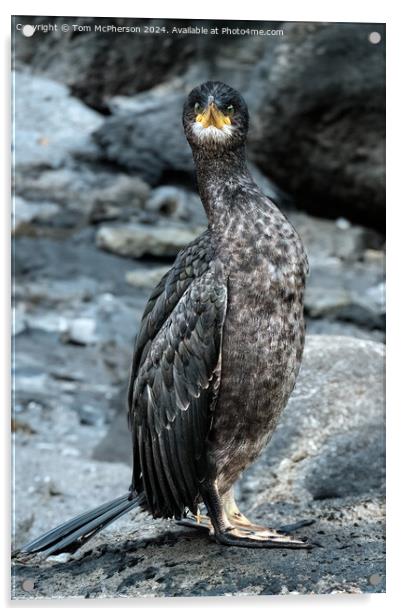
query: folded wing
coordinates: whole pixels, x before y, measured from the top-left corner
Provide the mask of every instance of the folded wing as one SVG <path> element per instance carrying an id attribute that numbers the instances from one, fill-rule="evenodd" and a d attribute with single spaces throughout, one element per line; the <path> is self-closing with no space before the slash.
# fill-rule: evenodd
<path id="1" fill-rule="evenodd" d="M 199 277 L 193 278 L 160 328 L 145 344 L 141 352 L 141 360 L 135 370 L 132 386 L 129 416 L 133 437 L 134 459 L 133 486 L 136 491 L 145 493 L 149 510 L 156 517 L 181 517 L 186 507 L 195 513 L 199 496 L 200 485 L 211 472 L 207 441 L 220 384 L 222 334 L 226 311 L 227 290 L 221 269 L 213 262 L 209 269 Z"/>

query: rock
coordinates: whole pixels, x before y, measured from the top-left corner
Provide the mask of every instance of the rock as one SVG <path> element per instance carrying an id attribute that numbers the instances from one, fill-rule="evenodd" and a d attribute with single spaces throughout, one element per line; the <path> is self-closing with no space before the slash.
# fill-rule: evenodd
<path id="1" fill-rule="evenodd" d="M 14 371 L 13 386 L 16 391 L 22 392 L 27 391 L 34 394 L 39 393 L 47 386 L 48 380 L 48 376 L 46 372 L 34 366 L 25 366 L 20 364 L 18 367 L 16 366 Z"/>
<path id="2" fill-rule="evenodd" d="M 373 250 L 381 248 L 383 244 L 383 237 L 374 231 L 357 225 L 353 225 L 345 219 L 339 220 L 335 222 L 296 211 L 289 211 L 288 216 L 304 242 L 308 255 L 311 268 L 329 259 L 336 257 L 343 261 L 357 261 L 363 258 L 367 249 Z"/>
<path id="3" fill-rule="evenodd" d="M 96 149 L 88 136 L 104 122 L 102 116 L 87 107 L 80 101 L 70 95 L 67 87 L 43 77 L 33 76 L 27 73 L 18 72 L 13 73 L 15 106 L 14 110 L 15 122 L 18 129 L 15 134 L 14 149 L 14 158 L 17 169 L 22 172 L 28 170 L 48 168 L 59 168 L 69 162 L 75 155 L 92 158 L 96 153 Z M 19 193 L 17 181 L 15 192 Z"/>
<path id="4" fill-rule="evenodd" d="M 383 389 L 384 345 L 349 338 L 316 336 L 308 338 L 298 383 L 271 443 L 253 468 L 248 471 L 240 484 L 238 500 L 245 512 L 261 523 L 279 526 L 303 519 L 316 520 L 309 528 L 298 531 L 323 547 L 305 551 L 231 549 L 214 544 L 203 533 L 176 526 L 174 522 L 155 520 L 136 510 L 105 529 L 70 560 L 56 563 L 35 558 L 28 562 L 21 558 L 15 560 L 13 574 L 13 597 L 116 597 L 350 593 L 385 592 L 384 547 L 384 410 Z M 16 546 L 85 509 L 90 508 L 125 491 L 130 480 L 130 468 L 126 465 L 87 460 L 70 456 L 67 465 L 61 460 L 57 449 L 41 449 L 41 456 L 32 455 L 32 449 L 21 447 L 16 466 L 17 484 L 25 487 L 17 492 Z M 55 480 L 58 487 L 54 496 L 41 487 Z M 33 580 L 33 588 L 27 592 L 21 583 L 28 578 Z M 119 451 L 118 431 L 114 430 L 113 452 Z M 89 430 L 88 426 L 77 423 L 76 432 Z M 29 438 L 35 442 L 41 437 L 33 433 Z"/>
<path id="5" fill-rule="evenodd" d="M 106 253 L 96 248 L 94 230 L 89 232 L 64 238 L 30 237 L 20 237 L 16 239 L 14 264 L 16 280 L 21 281 L 36 280 L 41 287 L 36 290 L 43 297 L 42 293 L 52 294 L 43 290 L 44 285 L 52 286 L 55 282 L 65 281 L 66 287 L 65 294 L 74 297 L 74 282 L 77 278 L 76 288 L 78 296 L 92 295 L 97 290 L 97 285 L 101 284 L 103 291 L 125 293 L 129 288 L 125 280 L 125 272 L 133 268 L 131 264 L 121 257 Z M 92 284 L 81 283 L 83 278 L 92 280 Z M 53 293 L 52 299 L 53 303 L 55 298 Z"/>
<path id="6" fill-rule="evenodd" d="M 28 223 L 39 222 L 45 222 L 58 214 L 59 208 L 56 204 L 48 202 L 41 202 L 39 203 L 29 202 L 19 197 L 15 197 L 13 207 L 12 231 L 13 235 L 22 232 Z"/>
<path id="7" fill-rule="evenodd" d="M 55 17 L 52 23 L 58 25 L 59 32 L 35 33 L 35 46 L 17 30 L 16 35 L 16 62 L 29 64 L 33 71 L 43 74 L 70 87 L 74 95 L 79 97 L 88 105 L 103 111 L 107 110 L 107 102 L 111 95 L 120 94 L 132 94 L 149 89 L 155 85 L 177 75 L 181 75 L 194 58 L 198 50 L 192 38 L 184 34 L 169 37 L 151 30 L 161 26 L 168 27 L 166 23 L 154 19 L 90 18 L 79 17 L 69 18 Z M 138 34 L 132 31 L 121 31 L 117 33 L 95 31 L 95 27 L 150 27 L 150 32 Z M 46 18 L 38 17 L 25 18 L 19 16 L 16 23 L 47 24 Z M 63 23 L 70 24 L 70 32 L 60 36 L 60 28 Z M 139 66 L 146 67 L 146 70 L 137 70 Z M 73 25 L 77 25 L 77 30 L 73 30 Z M 78 27 L 84 28 L 80 33 Z M 91 31 L 84 30 L 91 27 Z"/>
<path id="8" fill-rule="evenodd" d="M 179 250 L 195 239 L 203 230 L 202 228 L 194 229 L 190 229 L 186 227 L 171 226 L 159 227 L 144 225 L 136 223 L 132 223 L 125 226 L 103 226 L 98 230 L 96 238 L 97 246 L 105 250 L 124 256 L 137 258 L 147 255 L 170 257 L 175 257 Z"/>
<path id="9" fill-rule="evenodd" d="M 278 37 L 242 36 L 203 36 L 177 32 L 172 36 L 166 36 L 165 31 L 171 29 L 172 21 L 163 19 L 96 18 L 84 17 L 69 18 L 55 17 L 53 22 L 58 26 L 59 32 L 35 32 L 35 46 L 31 44 L 32 39 L 24 37 L 21 32 L 16 30 L 15 61 L 17 65 L 29 65 L 32 71 L 42 74 L 68 85 L 73 93 L 91 107 L 106 111 L 110 108 L 110 98 L 116 95 L 129 96 L 149 90 L 156 86 L 163 87 L 171 81 L 185 82 L 188 90 L 208 78 L 226 81 L 229 74 L 231 86 L 244 91 L 250 82 L 253 67 L 268 49 L 275 49 Z M 213 27 L 217 24 L 212 20 L 187 20 L 181 19 L 179 27 Z M 24 24 L 47 25 L 46 18 L 17 16 L 14 22 Z M 143 33 L 127 32 L 94 31 L 99 26 L 132 28 L 139 27 L 143 29 Z M 256 22 L 256 27 L 280 28 L 282 23 Z M 61 25 L 67 22 L 71 31 L 60 36 Z M 236 27 L 250 28 L 250 22 L 237 21 Z M 146 66 L 146 70 L 138 70 L 138 66 Z M 149 28 L 149 32 L 144 32 L 145 27 Z M 156 28 L 163 28 L 157 33 Z"/>
<path id="10" fill-rule="evenodd" d="M 167 218 L 174 220 L 179 220 L 191 222 L 192 224 L 207 225 L 206 215 L 202 204 L 198 194 L 179 186 L 169 185 L 162 185 L 154 189 L 146 204 L 146 210 Z"/>
<path id="11" fill-rule="evenodd" d="M 314 217 L 290 209 L 286 214 L 303 240 L 309 258 L 310 272 L 306 286 L 305 307 L 307 316 L 311 319 L 324 319 L 323 323 L 313 327 L 317 333 L 325 333 L 324 325 L 339 320 L 352 325 L 350 332 L 353 336 L 360 330 L 358 337 L 362 337 L 361 327 L 366 329 L 365 339 L 369 330 L 378 330 L 372 337 L 383 339 L 385 326 L 385 291 L 384 287 L 385 265 L 385 255 L 382 249 L 383 237 L 374 231 L 351 223 L 344 219 L 336 222 Z M 339 329 L 335 331 L 332 323 L 328 328 L 328 333 L 342 333 Z"/>
<path id="12" fill-rule="evenodd" d="M 109 186 L 95 189 L 90 196 L 92 203 L 92 210 L 90 216 L 91 222 L 97 222 L 119 218 L 127 219 L 135 213 L 138 213 L 143 208 L 149 193 L 149 186 L 139 178 L 135 177 L 131 177 L 123 174 L 116 174 L 112 182 Z"/>
<path id="13" fill-rule="evenodd" d="M 142 210 L 150 192 L 148 185 L 139 178 L 118 172 L 112 172 L 97 164 L 87 164 L 82 162 L 78 165 L 72 162 L 70 167 L 47 170 L 39 173 L 16 173 L 16 187 L 18 194 L 28 200 L 41 201 L 51 200 L 73 213 L 72 219 L 77 227 L 88 219 L 92 222 L 96 222 L 116 218 L 126 219 Z"/>
<path id="14" fill-rule="evenodd" d="M 147 268 L 141 268 L 136 270 L 130 271 L 126 273 L 126 279 L 129 284 L 134 286 L 147 288 L 152 289 L 157 285 L 163 276 L 170 269 L 170 265 L 165 267 Z"/>
<path id="15" fill-rule="evenodd" d="M 26 328 L 25 312 L 26 308 L 25 304 L 23 302 L 19 302 L 18 304 L 13 307 L 12 318 L 12 335 L 15 336 L 23 332 Z"/>
<path id="16" fill-rule="evenodd" d="M 67 331 L 69 326 L 68 318 L 59 311 L 58 312 L 43 310 L 33 310 L 25 313 L 25 325 L 31 329 L 38 329 L 50 333 L 54 332 L 59 333 L 63 333 Z"/>
<path id="17" fill-rule="evenodd" d="M 191 175 L 193 169 L 193 162 L 190 148 L 185 138 L 182 125 L 182 108 L 185 98 L 185 92 L 167 92 L 164 97 L 156 96 L 151 92 L 138 95 L 141 101 L 128 112 L 107 118 L 102 127 L 95 131 L 93 137 L 100 149 L 104 158 L 134 173 L 153 186 L 159 182 L 164 172 L 183 171 Z"/>
<path id="18" fill-rule="evenodd" d="M 312 499 L 332 498 L 368 493 L 374 490 L 382 492 L 385 478 L 385 425 L 384 388 L 385 349 L 384 344 L 344 337 L 310 336 L 307 340 L 302 366 L 296 388 L 264 457 L 251 472 L 250 476 L 259 476 L 262 467 L 272 469 L 267 476 L 271 498 L 303 498 Z"/>
<path id="19" fill-rule="evenodd" d="M 370 340 L 377 342 L 385 343 L 385 332 L 380 329 L 367 329 L 362 326 L 359 326 L 353 323 L 339 320 L 333 320 L 326 318 L 318 318 L 316 319 L 307 317 L 306 327 L 308 335 L 318 335 L 343 336 L 352 337 L 365 340 Z"/>
<path id="20" fill-rule="evenodd" d="M 66 341 L 84 345 L 94 344 L 98 339 L 96 332 L 96 320 L 89 318 L 77 318 L 70 323 L 66 333 Z"/>
<path id="21" fill-rule="evenodd" d="M 49 306 L 58 306 L 76 301 L 80 301 L 87 302 L 92 300 L 98 289 L 97 281 L 92 278 L 78 275 L 72 279 L 68 279 L 52 280 L 50 284 L 48 278 L 23 281 L 15 281 L 14 290 L 14 297 L 18 300 L 24 301 L 35 304 L 40 304 L 44 303 Z"/>
<path id="22" fill-rule="evenodd" d="M 313 265 L 306 285 L 305 308 L 307 315 L 314 318 L 335 318 L 351 322 L 369 329 L 385 329 L 385 313 L 384 266 L 376 262 L 366 263 L 362 262 L 342 263 L 339 259 L 334 258 L 319 262 Z"/>
<path id="23" fill-rule="evenodd" d="M 249 91 L 245 93 L 249 105 L 252 121 L 249 141 L 254 161 L 281 187 L 292 195 L 299 207 L 321 216 L 344 217 L 351 220 L 383 230 L 385 225 L 385 177 L 384 173 L 385 115 L 385 32 L 383 24 L 374 25 L 383 38 L 377 46 L 369 42 L 369 35 L 373 29 L 373 24 L 357 24 L 289 23 L 284 26 L 287 35 L 277 40 L 274 50 L 268 49 L 265 56 L 257 65 L 251 78 Z"/>

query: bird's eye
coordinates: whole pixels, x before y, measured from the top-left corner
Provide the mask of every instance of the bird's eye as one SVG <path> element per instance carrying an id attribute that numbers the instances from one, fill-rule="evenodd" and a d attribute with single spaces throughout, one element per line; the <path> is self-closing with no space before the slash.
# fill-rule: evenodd
<path id="1" fill-rule="evenodd" d="M 230 116 L 233 115 L 234 111 L 234 107 L 233 105 L 229 105 L 226 109 L 227 116 L 228 115 Z"/>
<path id="2" fill-rule="evenodd" d="M 200 103 L 196 102 L 194 106 L 194 111 L 197 115 L 201 110 L 201 106 Z"/>

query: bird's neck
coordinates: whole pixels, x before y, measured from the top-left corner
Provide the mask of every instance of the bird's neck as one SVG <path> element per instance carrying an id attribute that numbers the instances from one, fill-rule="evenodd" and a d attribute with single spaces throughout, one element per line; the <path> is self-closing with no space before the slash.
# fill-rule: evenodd
<path id="1" fill-rule="evenodd" d="M 245 149 L 244 144 L 238 148 L 230 151 L 219 152 L 212 156 L 201 151 L 194 152 L 194 158 L 199 194 L 208 218 L 209 227 L 215 231 L 226 227 L 229 216 L 233 216 L 233 208 L 238 200 L 236 196 L 248 186 L 256 186 L 247 167 Z"/>

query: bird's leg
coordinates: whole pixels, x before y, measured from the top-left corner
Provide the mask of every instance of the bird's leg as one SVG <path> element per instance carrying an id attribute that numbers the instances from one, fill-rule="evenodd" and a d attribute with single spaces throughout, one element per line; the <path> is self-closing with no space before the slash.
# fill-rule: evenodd
<path id="1" fill-rule="evenodd" d="M 274 547 L 291 548 L 295 549 L 300 548 L 309 548 L 313 547 L 307 541 L 299 539 L 280 531 L 253 524 L 240 512 L 234 500 L 233 492 L 228 493 L 221 498 L 215 481 L 204 486 L 202 494 L 213 527 L 215 540 L 219 543 L 225 545 L 243 547 L 262 547 L 269 548 Z"/>
<path id="2" fill-rule="evenodd" d="M 301 547 L 308 548 L 313 547 L 305 541 L 292 537 L 289 533 L 299 528 L 307 526 L 314 522 L 314 520 L 303 520 L 277 529 L 269 528 L 251 522 L 245 515 L 241 513 L 235 501 L 233 487 L 221 497 L 221 505 L 226 518 L 227 525 L 241 531 L 254 541 L 260 541 L 267 539 L 271 541 L 276 538 L 281 540 L 278 547 Z M 199 508 L 196 515 L 188 513 L 186 517 L 177 522 L 180 525 L 204 530 L 208 531 L 211 536 L 215 534 L 215 529 L 208 515 L 201 514 Z M 265 545 L 257 546 L 253 543 L 252 547 L 277 547 L 270 545 Z M 292 542 L 292 545 L 284 545 L 284 538 L 286 543 Z"/>

